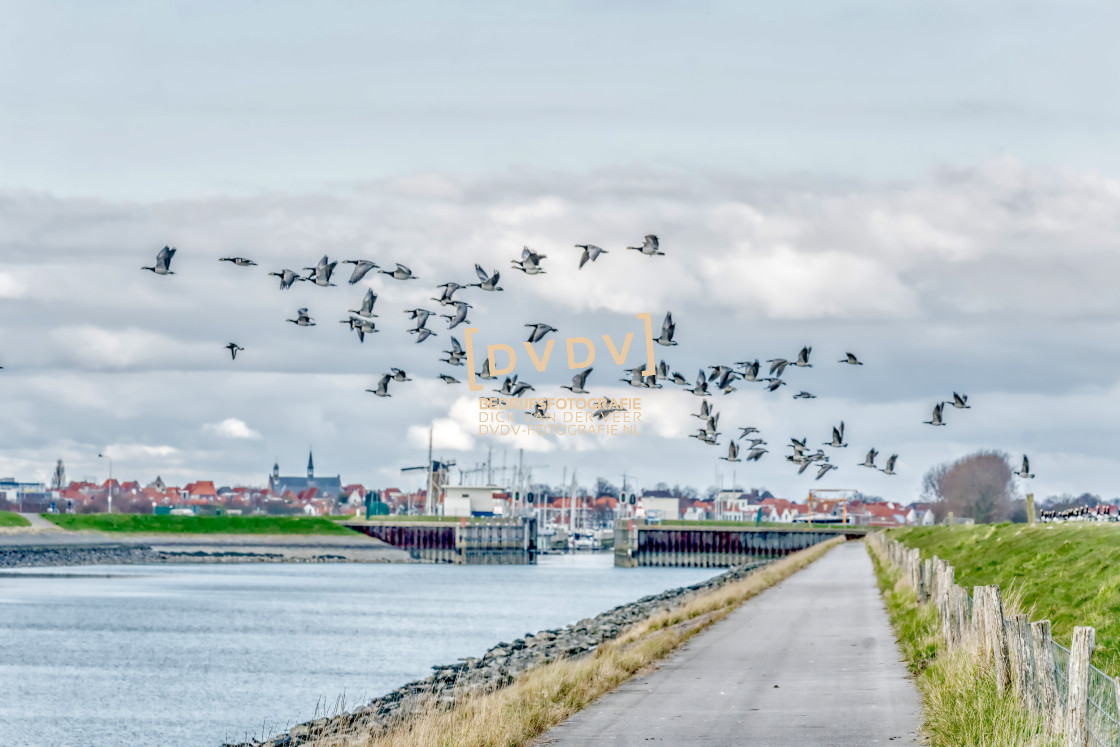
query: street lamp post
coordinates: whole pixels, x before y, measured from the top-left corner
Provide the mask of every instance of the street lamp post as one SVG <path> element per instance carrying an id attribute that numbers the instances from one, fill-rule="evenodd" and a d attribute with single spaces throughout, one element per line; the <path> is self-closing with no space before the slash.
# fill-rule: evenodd
<path id="1" fill-rule="evenodd" d="M 108 508 L 108 513 L 112 514 L 113 481 L 112 483 L 112 459 L 104 454 L 99 453 L 99 458 L 106 458 L 109 462 L 109 485 Z"/>

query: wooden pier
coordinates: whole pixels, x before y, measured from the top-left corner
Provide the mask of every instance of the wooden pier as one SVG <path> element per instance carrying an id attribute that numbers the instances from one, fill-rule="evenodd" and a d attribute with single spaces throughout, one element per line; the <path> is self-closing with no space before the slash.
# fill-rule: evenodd
<path id="1" fill-rule="evenodd" d="M 618 520 L 615 525 L 615 566 L 620 567 L 727 567 L 756 563 L 761 560 L 776 559 L 843 534 L 862 537 L 866 527 L 843 527 L 839 530 L 800 528 L 781 529 L 744 526 L 687 526 L 668 524 L 648 524 L 642 519 Z"/>
<path id="2" fill-rule="evenodd" d="M 348 528 L 365 533 L 390 545 L 408 551 L 413 558 L 424 562 L 462 564 L 535 564 L 537 557 L 537 528 L 535 519 L 485 517 L 465 519 L 456 523 L 428 521 L 367 521 L 345 523 Z"/>

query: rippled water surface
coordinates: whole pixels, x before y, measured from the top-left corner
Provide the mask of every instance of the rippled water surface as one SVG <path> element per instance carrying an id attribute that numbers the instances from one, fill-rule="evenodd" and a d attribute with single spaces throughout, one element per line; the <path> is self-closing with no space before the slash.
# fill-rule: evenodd
<path id="1" fill-rule="evenodd" d="M 0 745 L 30 745 L 217 745 L 225 741 L 270 735 L 335 708 L 341 696 L 348 705 L 364 701 L 430 673 L 430 666 L 480 654 L 491 646 L 545 628 L 558 627 L 640 597 L 711 577 L 713 570 L 661 568 L 615 569 L 608 554 L 543 558 L 537 566 L 486 566 L 314 564 L 103 566 L 28 570 L 0 574 Z"/>

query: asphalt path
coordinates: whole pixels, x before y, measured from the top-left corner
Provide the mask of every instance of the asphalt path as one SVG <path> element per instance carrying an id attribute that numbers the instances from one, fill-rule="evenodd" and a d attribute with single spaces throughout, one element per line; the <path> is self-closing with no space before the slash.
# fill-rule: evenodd
<path id="1" fill-rule="evenodd" d="M 698 634 L 651 673 L 633 678 L 546 734 L 538 743 L 550 745 L 908 745 L 919 744 L 920 698 L 902 659 L 874 578 L 873 568 L 862 542 L 849 542 L 833 549 L 816 562 L 741 606 L 725 619 Z"/>

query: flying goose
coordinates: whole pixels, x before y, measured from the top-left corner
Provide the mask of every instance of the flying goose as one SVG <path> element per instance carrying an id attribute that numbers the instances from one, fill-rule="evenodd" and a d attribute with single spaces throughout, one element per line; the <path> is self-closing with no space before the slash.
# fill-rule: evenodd
<path id="1" fill-rule="evenodd" d="M 801 391 L 792 397 L 795 399 L 813 399 L 817 396 L 805 391 Z"/>
<path id="2" fill-rule="evenodd" d="M 842 363 L 853 365 L 864 365 L 857 358 L 853 353 L 847 352 L 845 359 L 838 361 Z"/>
<path id="3" fill-rule="evenodd" d="M 245 349 L 232 342 L 223 347 L 230 350 L 231 354 L 231 359 L 235 360 L 238 352 Z"/>
<path id="4" fill-rule="evenodd" d="M 635 387 L 644 387 L 643 378 L 641 372 L 643 369 L 639 367 L 636 367 L 631 369 L 624 369 L 624 371 L 630 374 L 630 378 L 620 378 L 619 381 L 626 383 L 630 386 Z"/>
<path id="5" fill-rule="evenodd" d="M 411 319 L 416 321 L 416 327 L 409 331 L 417 331 L 424 328 L 428 319 L 434 312 L 420 308 L 416 308 L 417 309 L 404 310 L 404 313 L 408 314 Z"/>
<path id="6" fill-rule="evenodd" d="M 587 262 L 596 260 L 600 254 L 604 254 L 608 252 L 597 246 L 588 244 L 589 245 L 575 245 L 576 248 L 580 248 L 583 250 L 579 265 L 580 270 Z"/>
<path id="7" fill-rule="evenodd" d="M 176 274 L 169 269 L 170 263 L 177 249 L 165 246 L 157 254 L 155 265 L 151 267 L 142 267 L 141 270 L 148 270 L 158 275 L 163 275 Z"/>
<path id="8" fill-rule="evenodd" d="M 412 380 L 407 374 L 404 370 L 397 368 L 390 368 L 393 380 L 399 382 L 407 382 Z"/>
<path id="9" fill-rule="evenodd" d="M 671 376 L 671 380 L 674 384 L 682 386 L 687 386 L 689 382 L 683 375 L 678 372 L 674 371 Z"/>
<path id="10" fill-rule="evenodd" d="M 831 470 L 839 469 L 835 465 L 826 462 L 820 465 L 817 475 L 814 479 L 819 480 L 827 473 Z"/>
<path id="11" fill-rule="evenodd" d="M 667 379 L 671 379 L 671 374 L 667 363 L 661 359 L 656 370 L 656 374 L 658 378 Z"/>
<path id="12" fill-rule="evenodd" d="M 384 374 L 378 382 L 376 389 L 366 389 L 365 391 L 372 393 L 380 397 L 387 397 L 391 396 L 388 392 L 388 386 L 392 377 L 388 374 Z"/>
<path id="13" fill-rule="evenodd" d="M 768 443 L 763 438 L 753 438 L 751 439 L 745 439 L 750 443 L 748 448 L 753 449 L 757 448 Z"/>
<path id="14" fill-rule="evenodd" d="M 739 451 L 736 443 L 733 439 L 729 441 L 728 455 L 725 457 L 720 457 L 720 459 L 730 462 L 737 462 L 741 461 L 738 455 Z"/>
<path id="15" fill-rule="evenodd" d="M 505 377 L 500 388 L 493 390 L 497 393 L 508 396 L 512 394 L 513 388 L 519 376 L 515 374 L 513 377 Z"/>
<path id="16" fill-rule="evenodd" d="M 534 387 L 526 382 L 518 382 L 513 388 L 510 394 L 513 397 L 520 397 L 527 391 L 531 390 L 535 391 Z"/>
<path id="17" fill-rule="evenodd" d="M 675 330 L 675 324 L 672 320 L 671 316 L 671 312 L 667 312 L 663 322 L 660 336 L 653 341 L 664 346 L 673 346 L 679 344 L 673 340 Z"/>
<path id="18" fill-rule="evenodd" d="M 709 445 L 715 445 L 718 443 L 716 438 L 719 434 L 711 434 L 702 430 L 695 434 L 690 434 L 690 437 L 696 438 L 701 441 Z"/>
<path id="19" fill-rule="evenodd" d="M 898 455 L 893 453 L 888 459 L 885 466 L 881 471 L 886 475 L 895 475 L 894 469 Z"/>
<path id="20" fill-rule="evenodd" d="M 628 246 L 627 249 L 638 251 L 647 256 L 664 255 L 659 249 L 659 240 L 656 235 L 650 234 L 644 237 L 643 245 L 639 247 Z"/>
<path id="21" fill-rule="evenodd" d="M 219 261 L 230 262 L 241 267 L 252 266 L 256 266 L 257 263 L 248 259 L 240 257 L 225 257 L 219 259 Z"/>
<path id="22" fill-rule="evenodd" d="M 462 366 L 465 359 L 465 352 L 460 342 L 452 335 L 451 340 L 452 349 L 448 351 L 444 351 L 449 357 L 445 359 L 440 360 L 454 366 Z"/>
<path id="23" fill-rule="evenodd" d="M 416 343 L 421 343 L 432 336 L 438 336 L 435 332 L 425 327 L 421 326 L 407 331 L 413 334 L 417 334 Z"/>
<path id="24" fill-rule="evenodd" d="M 719 365 L 709 365 L 708 368 L 713 370 L 709 377 L 709 381 L 714 381 L 719 379 L 724 376 L 728 372 L 733 370 L 728 367 L 719 363 Z"/>
<path id="25" fill-rule="evenodd" d="M 397 268 L 392 271 L 382 269 L 378 273 L 388 275 L 398 280 L 419 279 L 413 275 L 411 269 L 400 263 L 395 263 Z"/>
<path id="26" fill-rule="evenodd" d="M 942 411 L 944 403 L 943 402 L 935 405 L 933 410 L 932 419 L 929 421 L 923 421 L 924 424 L 929 424 L 935 426 L 944 426 L 945 424 L 942 420 Z"/>
<path id="27" fill-rule="evenodd" d="M 708 387 L 708 383 L 703 370 L 700 370 L 694 387 L 685 390 L 697 396 L 709 396 Z"/>
<path id="28" fill-rule="evenodd" d="M 860 466 L 868 467 L 873 469 L 877 469 L 874 463 L 875 460 L 878 455 L 877 449 L 872 448 L 867 454 L 864 462 Z"/>
<path id="29" fill-rule="evenodd" d="M 792 364 L 798 367 L 813 367 L 808 361 L 812 349 L 811 346 L 805 346 L 800 351 L 796 360 Z"/>
<path id="30" fill-rule="evenodd" d="M 479 379 L 486 380 L 494 380 L 497 378 L 490 373 L 489 357 L 484 359 L 482 370 L 476 374 Z"/>
<path id="31" fill-rule="evenodd" d="M 362 301 L 361 306 L 359 310 L 347 310 L 351 313 L 363 317 L 371 318 L 379 316 L 373 312 L 373 308 L 378 296 L 372 289 L 367 289 Z"/>
<path id="32" fill-rule="evenodd" d="M 625 412 L 626 408 L 621 407 L 620 405 L 608 399 L 608 403 L 592 412 L 592 418 L 599 420 L 604 420 L 612 414 L 616 412 Z"/>
<path id="33" fill-rule="evenodd" d="M 452 329 L 463 323 L 469 323 L 467 316 L 469 308 L 472 308 L 471 305 L 463 301 L 452 302 L 456 310 L 454 314 L 439 315 L 449 321 L 448 329 Z"/>
<path id="34" fill-rule="evenodd" d="M 302 269 L 311 271 L 307 279 L 322 287 L 335 286 L 330 281 L 331 276 L 338 261 L 330 262 L 325 254 L 314 268 L 308 267 Z"/>
<path id="35" fill-rule="evenodd" d="M 701 403 L 700 412 L 691 414 L 695 417 L 706 420 L 712 413 L 712 408 L 708 400 L 702 400 Z"/>
<path id="36" fill-rule="evenodd" d="M 379 265 L 370 261 L 362 259 L 356 260 L 343 260 L 340 264 L 353 264 L 355 267 L 348 281 L 348 285 L 353 285 L 361 281 L 370 270 L 379 268 Z"/>
<path id="37" fill-rule="evenodd" d="M 476 273 L 482 282 L 473 284 L 469 287 L 478 287 L 486 291 L 503 291 L 497 284 L 499 282 L 500 274 L 496 269 L 492 275 L 487 273 L 480 265 L 476 264 L 475 269 Z"/>
<path id="38" fill-rule="evenodd" d="M 803 437 L 800 441 L 795 438 L 791 437 L 791 446 L 796 454 L 801 454 L 805 452 L 807 448 L 807 438 Z"/>
<path id="39" fill-rule="evenodd" d="M 762 380 L 768 383 L 767 390 L 773 392 L 777 390 L 780 386 L 787 384 L 788 383 L 779 378 L 767 378 Z"/>
<path id="40" fill-rule="evenodd" d="M 587 378 L 593 369 L 589 367 L 573 376 L 571 385 L 562 385 L 562 388 L 570 390 L 573 394 L 587 394 L 588 392 L 585 388 Z"/>
<path id="41" fill-rule="evenodd" d="M 466 287 L 454 282 L 447 282 L 436 287 L 439 288 L 444 288 L 440 298 L 434 298 L 429 299 L 439 302 L 442 305 L 447 305 L 454 302 L 452 296 L 458 289 Z"/>
<path id="42" fill-rule="evenodd" d="M 295 281 L 304 281 L 307 279 L 302 277 L 297 273 L 289 269 L 284 269 L 280 272 L 271 272 L 267 274 L 270 276 L 275 276 L 280 278 L 280 289 L 282 290 L 290 288 Z"/>
<path id="43" fill-rule="evenodd" d="M 364 342 L 365 334 L 379 332 L 372 321 L 354 317 L 343 320 L 339 323 L 348 324 L 350 329 L 357 332 L 360 342 Z"/>
<path id="44" fill-rule="evenodd" d="M 759 361 L 757 359 L 752 362 L 739 362 L 735 364 L 744 366 L 744 372 L 740 375 L 745 381 L 752 382 L 760 381 L 758 377 L 760 365 Z"/>
<path id="45" fill-rule="evenodd" d="M 761 433 L 757 427 L 750 426 L 748 427 L 740 427 L 741 433 L 739 437 L 740 439 L 744 438 L 752 433 Z"/>
<path id="46" fill-rule="evenodd" d="M 847 447 L 848 444 L 843 443 L 844 430 L 845 426 L 843 420 L 838 427 L 833 427 L 832 432 L 832 440 L 823 445 L 835 447 Z"/>
<path id="47" fill-rule="evenodd" d="M 746 457 L 746 461 L 759 461 L 762 456 L 769 451 L 763 448 L 752 448 Z"/>
<path id="48" fill-rule="evenodd" d="M 968 396 L 959 394 L 954 391 L 952 406 L 959 409 L 969 409 L 972 407 L 967 404 Z"/>
<path id="49" fill-rule="evenodd" d="M 1030 469 L 1028 457 L 1024 454 L 1020 471 L 1014 474 L 1019 477 L 1026 479 L 1033 478 L 1036 476 L 1030 473 Z"/>
<path id="50" fill-rule="evenodd" d="M 291 319 L 285 320 L 300 326 L 316 326 L 314 321 L 308 314 L 308 309 L 305 307 L 297 310 L 297 319 Z"/>
<path id="51" fill-rule="evenodd" d="M 448 384 L 454 384 L 461 383 L 460 381 L 449 375 L 440 373 L 439 376 L 442 380 Z"/>
<path id="52" fill-rule="evenodd" d="M 791 363 L 787 360 L 782 358 L 769 359 L 767 362 L 772 364 L 769 371 L 770 376 L 774 376 L 776 374 L 779 378 L 783 374 L 786 367 Z"/>
<path id="53" fill-rule="evenodd" d="M 540 265 L 540 261 L 548 256 L 536 252 L 525 245 L 520 260 L 511 260 L 511 265 L 529 275 L 544 274 L 545 272 Z"/>
<path id="54" fill-rule="evenodd" d="M 531 411 L 523 411 L 524 413 L 536 419 L 548 419 L 548 400 L 544 400 L 536 403 Z"/>
<path id="55" fill-rule="evenodd" d="M 556 328 L 544 323 L 537 323 L 533 324 L 524 324 L 523 326 L 532 328 L 528 339 L 528 343 L 535 343 L 541 340 L 550 332 L 557 332 Z"/>

